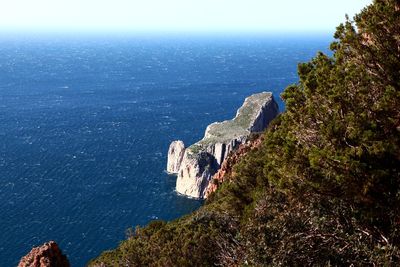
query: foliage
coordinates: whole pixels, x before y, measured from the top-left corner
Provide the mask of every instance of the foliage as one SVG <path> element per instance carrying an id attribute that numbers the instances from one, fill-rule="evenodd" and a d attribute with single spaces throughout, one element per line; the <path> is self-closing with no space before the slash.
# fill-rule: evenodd
<path id="1" fill-rule="evenodd" d="M 396 0 L 376 0 L 352 20 L 348 20 L 337 28 L 336 40 L 331 46 L 333 57 L 319 53 L 312 61 L 298 65 L 299 83 L 288 87 L 282 95 L 287 110 L 274 121 L 264 135 L 264 142 L 260 148 L 249 153 L 235 166 L 232 176 L 211 196 L 203 207 L 192 214 L 170 223 L 154 222 L 143 228 L 139 228 L 115 250 L 104 253 L 92 262 L 92 266 L 148 266 L 210 266 L 214 265 L 235 266 L 302 266 L 306 265 L 327 266 L 351 265 L 356 266 L 400 266 L 400 260 L 400 24 L 400 2 Z"/>

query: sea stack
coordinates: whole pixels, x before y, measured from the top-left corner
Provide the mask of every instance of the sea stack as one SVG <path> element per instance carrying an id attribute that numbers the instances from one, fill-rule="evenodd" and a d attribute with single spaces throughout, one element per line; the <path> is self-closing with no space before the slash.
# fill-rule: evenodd
<path id="1" fill-rule="evenodd" d="M 251 133 L 262 132 L 268 125 L 279 113 L 279 108 L 273 97 L 272 92 L 264 92 L 252 95 L 246 98 L 243 104 L 237 111 L 235 118 L 226 121 L 213 123 L 206 128 L 205 134 L 203 139 L 185 149 L 184 145 L 182 141 L 175 141 L 171 143 L 168 154 L 168 160 L 167 171 L 171 173 L 176 173 L 177 177 L 176 188 L 177 192 L 190 197 L 197 198 L 204 198 L 206 189 L 207 188 L 211 178 L 218 170 L 228 154 L 238 148 L 240 144 L 246 142 Z"/>
<path id="2" fill-rule="evenodd" d="M 179 140 L 175 141 L 173 141 L 170 145 L 168 152 L 167 172 L 170 173 L 178 173 L 180 166 L 181 163 L 184 155 L 185 147 L 183 142 Z"/>

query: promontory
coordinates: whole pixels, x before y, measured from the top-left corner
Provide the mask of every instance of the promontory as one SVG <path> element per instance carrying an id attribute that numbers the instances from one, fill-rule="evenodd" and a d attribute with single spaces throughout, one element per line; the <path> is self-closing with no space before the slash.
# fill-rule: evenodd
<path id="1" fill-rule="evenodd" d="M 204 138 L 189 147 L 185 148 L 184 143 L 180 140 L 172 142 L 169 148 L 168 155 L 167 172 L 177 174 L 176 191 L 181 194 L 195 198 L 203 198 L 212 176 L 216 173 L 229 153 L 235 150 L 238 146 L 246 141 L 252 133 L 262 132 L 268 125 L 279 113 L 279 109 L 271 92 L 262 92 L 250 96 L 246 98 L 243 104 L 238 110 L 235 117 L 231 120 L 227 120 L 222 122 L 216 122 L 209 125 L 206 129 Z"/>

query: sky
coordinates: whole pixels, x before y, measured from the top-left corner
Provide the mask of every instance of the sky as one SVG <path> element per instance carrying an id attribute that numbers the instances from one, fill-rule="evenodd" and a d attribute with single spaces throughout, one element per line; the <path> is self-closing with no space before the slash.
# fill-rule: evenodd
<path id="1" fill-rule="evenodd" d="M 252 32 L 332 32 L 338 24 L 344 21 L 345 14 L 353 15 L 372 2 L 371 0 L 242 0 L 0 0 L 0 31 L 41 31 L 114 32 Z"/>

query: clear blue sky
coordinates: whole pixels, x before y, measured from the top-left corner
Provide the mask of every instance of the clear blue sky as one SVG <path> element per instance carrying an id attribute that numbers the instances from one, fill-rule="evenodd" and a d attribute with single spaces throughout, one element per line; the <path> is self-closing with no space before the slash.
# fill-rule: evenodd
<path id="1" fill-rule="evenodd" d="M 0 31 L 11 31 L 15 30 L 32 31 L 42 31 L 46 30 L 55 31 L 93 31 L 100 32 L 104 31 L 139 32 L 153 31 L 170 32 L 218 32 L 222 31 L 233 32 L 256 32 L 309 31 L 331 32 L 343 20 L 346 13 L 352 16 L 373 0 L 239 0 L 1 0 L 0 11 Z"/>

